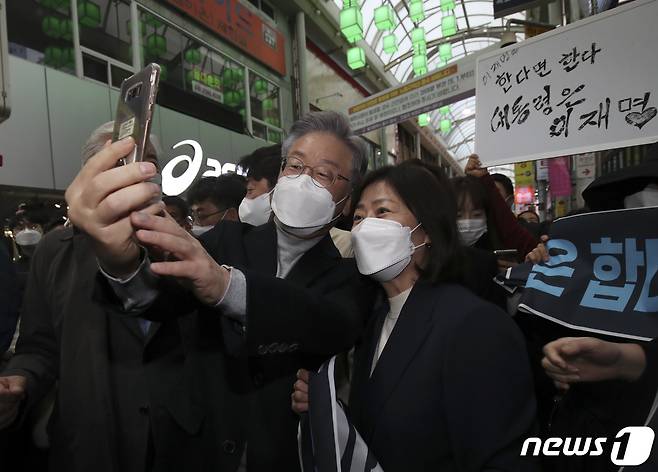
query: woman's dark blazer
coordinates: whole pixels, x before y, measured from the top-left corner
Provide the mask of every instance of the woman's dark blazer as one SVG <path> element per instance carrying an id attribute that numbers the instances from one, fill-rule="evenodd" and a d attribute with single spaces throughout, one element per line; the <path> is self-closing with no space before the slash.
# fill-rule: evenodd
<path id="1" fill-rule="evenodd" d="M 401 471 L 505 471 L 522 472 L 539 470 L 535 461 L 520 457 L 523 442 L 527 437 L 536 435 L 536 409 L 531 372 L 522 335 L 511 319 L 500 309 L 476 296 L 462 286 L 446 284 L 435 286 L 419 281 L 412 290 L 372 375 L 370 371 L 374 352 L 389 305 L 383 303 L 371 319 L 362 342 L 357 345 L 349 408 L 352 421 L 386 472 Z"/>

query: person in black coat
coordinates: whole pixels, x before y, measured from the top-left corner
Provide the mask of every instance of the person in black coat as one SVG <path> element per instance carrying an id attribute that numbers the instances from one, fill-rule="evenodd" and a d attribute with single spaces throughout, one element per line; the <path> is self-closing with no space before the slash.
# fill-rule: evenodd
<path id="1" fill-rule="evenodd" d="M 57 395 L 48 427 L 50 447 L 49 470 L 73 472 L 132 472 L 180 470 L 198 471 L 231 469 L 239 460 L 235 453 L 236 440 L 222 424 L 206 418 L 227 417 L 234 412 L 229 408 L 232 392 L 216 387 L 225 373 L 214 359 L 223 347 L 217 342 L 199 343 L 198 333 L 215 329 L 214 325 L 200 327 L 201 320 L 194 315 L 160 323 L 147 323 L 144 319 L 118 317 L 102 302 L 95 281 L 99 271 L 93 239 L 76 227 L 50 232 L 41 240 L 33 255 L 22 314 L 20 335 L 15 354 L 0 377 L 0 426 L 7 441 L 16 439 L 41 398 L 56 385 Z M 43 470 L 24 466 L 32 458 L 17 456 L 15 447 L 2 455 L 3 468 L 19 470 Z M 109 123 L 95 132 L 85 148 L 98 150 L 111 135 L 113 125 Z M 84 173 L 96 164 L 93 157 L 83 168 Z M 147 160 L 154 162 L 153 149 L 149 146 Z M 86 157 L 96 152 L 87 150 Z"/>
<path id="2" fill-rule="evenodd" d="M 507 315 L 495 306 L 477 297 L 459 284 L 460 249 L 456 224 L 456 204 L 447 181 L 419 163 L 404 163 L 398 166 L 382 168 L 369 175 L 357 200 L 352 237 L 359 272 L 379 281 L 385 294 L 377 305 L 362 339 L 357 345 L 349 406 L 349 417 L 384 471 L 538 471 L 535 460 L 519 456 L 524 439 L 536 435 L 535 404 L 531 374 L 521 334 Z M 306 372 L 300 372 L 293 396 L 293 410 L 303 413 L 308 407 Z"/>
<path id="3" fill-rule="evenodd" d="M 16 327 L 18 316 L 19 298 L 15 271 L 9 255 L 5 249 L 4 245 L 0 244 L 0 359 L 10 346 Z"/>
<path id="4" fill-rule="evenodd" d="M 352 135 L 346 118 L 334 112 L 311 113 L 295 124 L 283 145 L 284 155 L 281 176 L 272 194 L 273 222 L 258 227 L 232 222 L 222 222 L 204 234 L 199 242 L 167 216 L 148 209 L 130 215 L 131 231 L 121 232 L 118 244 L 104 231 L 106 203 L 95 205 L 94 190 L 83 183 L 92 176 L 85 175 L 69 189 L 71 219 L 95 238 L 102 275 L 97 279 L 98 296 L 118 319 L 141 317 L 161 322 L 198 315 L 197 348 L 217 366 L 198 378 L 208 412 L 204 423 L 230 433 L 235 460 L 222 470 L 295 470 L 299 468 L 296 443 L 296 418 L 289 408 L 290 386 L 299 367 L 314 367 L 331 355 L 351 347 L 364 328 L 373 297 L 369 281 L 359 275 L 353 260 L 342 259 L 327 233 L 339 216 L 349 211 L 349 196 L 365 170 L 364 142 Z M 105 169 L 108 187 L 120 172 L 125 182 L 139 180 L 132 169 L 110 169 L 111 160 L 130 149 L 117 143 L 98 155 L 98 165 Z M 126 214 L 138 203 L 123 199 L 135 190 L 127 184 L 110 195 L 114 208 L 126 205 Z M 134 243 L 133 234 L 146 248 L 157 248 L 164 257 L 156 260 L 154 250 L 147 255 Z M 143 187 L 142 204 L 148 199 L 148 187 Z"/>

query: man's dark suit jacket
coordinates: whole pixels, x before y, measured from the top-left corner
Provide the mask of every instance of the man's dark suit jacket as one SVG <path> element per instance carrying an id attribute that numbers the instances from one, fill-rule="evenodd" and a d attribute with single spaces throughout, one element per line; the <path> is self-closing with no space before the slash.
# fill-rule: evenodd
<path id="1" fill-rule="evenodd" d="M 385 303 L 370 320 L 363 342 L 357 345 L 350 401 L 350 418 L 385 472 L 406 471 L 478 472 L 485 471 L 533 472 L 538 470 L 535 461 L 527 462 L 519 457 L 524 438 L 536 435 L 536 410 L 531 373 L 522 336 L 510 318 L 498 308 L 476 297 L 460 286 L 445 284 L 434 286 L 419 281 L 412 290 L 371 376 L 371 365 L 388 307 Z"/>
<path id="2" fill-rule="evenodd" d="M 233 403 L 230 390 L 208 387 L 208 382 L 225 376 L 224 365 L 216 360 L 222 348 L 221 343 L 210 340 L 203 344 L 198 337 L 205 329 L 219 329 L 219 324 L 201 323 L 196 314 L 152 325 L 146 337 L 134 317 L 118 316 L 96 300 L 98 267 L 88 236 L 65 229 L 47 234 L 35 252 L 28 283 L 17 351 L 4 375 L 25 375 L 28 380 L 25 408 L 27 413 L 57 381 L 57 398 L 49 426 L 51 448 L 50 471 L 83 472 L 94 471 L 115 472 L 232 470 L 240 459 L 237 453 L 238 439 L 229 435 L 220 423 L 208 420 L 236 414 L 228 410 Z"/>
<path id="3" fill-rule="evenodd" d="M 241 456 L 246 442 L 248 471 L 293 471 L 299 469 L 296 437 L 298 418 L 291 410 L 291 396 L 298 368 L 315 369 L 331 355 L 350 349 L 362 333 L 374 299 L 375 285 L 359 274 L 353 259 L 342 259 L 328 234 L 298 260 L 284 279 L 277 279 L 277 237 L 274 222 L 257 227 L 228 221 L 218 225 L 201 238 L 205 248 L 216 261 L 238 268 L 244 273 L 247 283 L 246 306 L 246 328 L 222 315 L 220 309 L 203 307 L 188 294 L 182 294 L 173 287 L 163 290 L 146 315 L 160 320 L 180 316 L 198 308 L 199 314 L 201 349 L 221 343 L 223 348 L 215 359 L 218 369 L 206 373 L 204 393 L 230 413 L 212 418 L 225 435 L 237 439 L 236 455 Z"/>

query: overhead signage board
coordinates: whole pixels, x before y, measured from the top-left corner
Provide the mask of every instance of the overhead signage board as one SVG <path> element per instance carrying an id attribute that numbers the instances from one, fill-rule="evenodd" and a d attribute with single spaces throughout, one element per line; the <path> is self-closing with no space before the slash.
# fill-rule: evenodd
<path id="1" fill-rule="evenodd" d="M 170 4 L 183 11 L 221 37 L 229 41 L 247 53 L 283 76 L 286 72 L 285 55 L 285 40 L 282 33 L 264 21 L 248 7 L 237 0 L 226 1 L 186 0 L 165 0 Z"/>
<path id="2" fill-rule="evenodd" d="M 555 30 L 498 51 L 479 56 L 477 63 L 477 102 L 475 147 L 484 165 L 489 166 L 644 144 L 658 140 L 658 80 L 658 62 L 654 48 L 658 41 L 658 29 L 654 24 L 658 14 L 658 2 L 654 0 L 637 0 L 612 10 Z"/>
<path id="3" fill-rule="evenodd" d="M 349 109 L 349 117 L 352 128 L 357 134 L 368 132 L 386 126 L 407 120 L 422 113 L 428 112 L 471 96 L 475 95 L 475 57 L 467 57 L 397 87 L 389 89 L 370 97 Z"/>

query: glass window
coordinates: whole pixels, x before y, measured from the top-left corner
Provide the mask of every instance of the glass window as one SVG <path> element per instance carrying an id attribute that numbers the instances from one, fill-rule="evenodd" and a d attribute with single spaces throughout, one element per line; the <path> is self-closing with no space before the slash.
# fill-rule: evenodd
<path id="1" fill-rule="evenodd" d="M 130 8 L 128 2 L 123 0 L 77 0 L 78 17 L 80 36 L 80 45 L 109 57 L 130 65 L 132 64 L 130 15 Z"/>
<path id="2" fill-rule="evenodd" d="M 75 56 L 72 38 L 72 26 L 69 0 L 51 0 L 47 2 L 37 2 L 33 0 L 11 0 L 6 2 L 9 49 L 12 54 L 27 60 L 61 70 L 70 73 L 75 73 Z"/>
<path id="3" fill-rule="evenodd" d="M 142 43 L 145 63 L 157 62 L 162 67 L 161 82 L 204 97 L 209 100 L 220 103 L 245 116 L 245 98 L 244 81 L 245 67 L 220 54 L 205 47 L 172 26 L 147 12 L 141 12 Z"/>
<path id="4" fill-rule="evenodd" d="M 277 128 L 281 128 L 279 101 L 279 88 L 275 85 L 255 73 L 250 71 L 250 75 L 249 79 L 250 85 L 250 96 L 251 116 L 272 126 Z"/>

